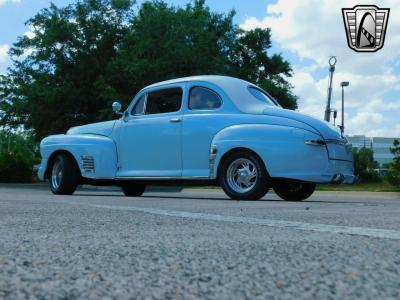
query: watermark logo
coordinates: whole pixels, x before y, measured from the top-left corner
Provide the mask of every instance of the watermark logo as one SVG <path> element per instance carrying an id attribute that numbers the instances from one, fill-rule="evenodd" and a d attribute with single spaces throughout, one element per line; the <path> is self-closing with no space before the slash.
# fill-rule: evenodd
<path id="1" fill-rule="evenodd" d="M 342 8 L 343 19 L 346 31 L 348 46 L 355 51 L 360 52 L 373 52 L 377 51 L 383 47 L 390 10 L 389 8 L 379 8 L 374 5 L 358 5 L 351 8 Z"/>

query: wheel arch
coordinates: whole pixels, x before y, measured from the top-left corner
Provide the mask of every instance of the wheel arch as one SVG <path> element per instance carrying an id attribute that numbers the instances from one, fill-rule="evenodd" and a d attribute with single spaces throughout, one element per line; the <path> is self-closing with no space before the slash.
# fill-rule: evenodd
<path id="1" fill-rule="evenodd" d="M 246 147 L 234 147 L 230 149 L 229 149 L 222 154 L 217 162 L 216 170 L 215 174 L 216 178 L 218 178 L 220 173 L 220 169 L 223 162 L 226 158 L 233 154 L 241 151 L 245 151 L 251 153 L 260 159 L 269 177 L 268 169 L 264 161 L 260 155 L 254 150 Z"/>
<path id="2" fill-rule="evenodd" d="M 79 172 L 79 175 L 82 176 L 81 171 L 79 167 L 79 165 L 76 159 L 73 154 L 69 151 L 67 150 L 61 149 L 53 152 L 49 157 L 44 175 L 44 179 L 48 179 L 50 174 L 50 169 L 54 161 L 57 156 L 62 154 L 67 156 L 70 157 L 75 164 L 75 166 Z"/>

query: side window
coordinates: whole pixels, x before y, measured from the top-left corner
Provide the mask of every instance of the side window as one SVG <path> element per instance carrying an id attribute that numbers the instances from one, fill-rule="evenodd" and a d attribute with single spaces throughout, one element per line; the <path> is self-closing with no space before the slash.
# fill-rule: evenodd
<path id="1" fill-rule="evenodd" d="M 183 92 L 181 88 L 170 88 L 166 89 L 148 93 L 147 97 L 147 101 L 145 111 L 146 114 L 154 114 L 174 112 L 179 111 L 181 107 L 182 100 L 182 96 Z"/>
<path id="2" fill-rule="evenodd" d="M 189 109 L 195 110 L 206 109 L 215 109 L 219 108 L 222 104 L 222 101 L 220 96 L 215 92 L 210 89 L 202 87 L 194 87 L 190 89 L 189 104 Z"/>
<path id="3" fill-rule="evenodd" d="M 133 109 L 131 114 L 134 115 L 139 115 L 144 114 L 144 112 L 146 96 L 144 93 L 137 102 L 134 108 Z"/>

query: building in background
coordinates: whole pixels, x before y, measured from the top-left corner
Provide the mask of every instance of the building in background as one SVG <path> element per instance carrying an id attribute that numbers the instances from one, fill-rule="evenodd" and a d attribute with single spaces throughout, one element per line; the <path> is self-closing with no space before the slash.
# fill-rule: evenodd
<path id="1" fill-rule="evenodd" d="M 363 147 L 372 149 L 373 151 L 374 160 L 375 160 L 379 163 L 380 169 L 385 169 L 385 165 L 392 162 L 394 155 L 390 152 L 390 148 L 393 147 L 393 143 L 395 139 L 400 140 L 400 138 L 373 137 L 367 137 L 363 135 L 355 135 L 353 136 L 346 136 L 347 140 L 352 144 L 353 148 L 363 148 Z"/>

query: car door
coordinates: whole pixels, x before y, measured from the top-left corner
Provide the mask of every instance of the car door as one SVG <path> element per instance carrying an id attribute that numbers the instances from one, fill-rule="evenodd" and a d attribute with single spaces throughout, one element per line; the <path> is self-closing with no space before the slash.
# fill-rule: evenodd
<path id="1" fill-rule="evenodd" d="M 182 173 L 182 153 L 181 146 L 182 116 L 181 109 L 184 90 L 184 85 L 173 85 L 160 88 L 154 88 L 141 94 L 126 113 L 121 123 L 118 148 L 119 160 L 119 169 L 117 173 L 117 177 L 180 177 Z"/>

